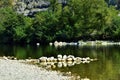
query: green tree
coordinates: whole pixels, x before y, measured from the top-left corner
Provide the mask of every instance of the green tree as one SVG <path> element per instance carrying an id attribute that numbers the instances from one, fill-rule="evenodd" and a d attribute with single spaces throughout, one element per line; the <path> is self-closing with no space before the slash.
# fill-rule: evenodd
<path id="1" fill-rule="evenodd" d="M 112 15 L 110 14 L 111 8 L 108 8 L 108 7 L 105 1 L 103 0 L 76 0 L 78 1 L 74 0 L 71 0 L 71 2 L 69 4 L 71 8 L 71 12 L 72 16 L 71 16 L 73 20 L 74 23 L 73 23 L 75 27 L 77 30 L 77 36 L 79 37 L 81 36 L 87 38 L 87 37 L 90 38 L 91 36 L 95 37 L 93 36 L 98 36 L 103 34 L 103 30 L 106 26 L 107 25 L 111 24 L 112 20 Z"/>
<path id="2" fill-rule="evenodd" d="M 20 42 L 22 38 L 23 39 L 26 35 L 25 34 L 25 28 L 24 30 L 25 26 L 24 28 L 25 23 L 24 20 L 24 16 L 23 15 L 19 15 L 11 8 L 5 7 L 7 8 L 1 8 L 0 10 L 2 10 L 2 12 L 0 12 L 0 15 L 5 15 L 0 17 L 2 19 L 0 27 L 1 27 L 1 34 L 0 35 L 2 36 L 0 36 L 3 40 L 2 41 L 3 43 L 7 43 Z"/>

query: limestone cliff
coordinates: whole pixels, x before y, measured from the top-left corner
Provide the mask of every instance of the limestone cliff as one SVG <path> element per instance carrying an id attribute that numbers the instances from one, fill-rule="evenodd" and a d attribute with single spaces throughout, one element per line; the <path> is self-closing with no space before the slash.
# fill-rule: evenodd
<path id="1" fill-rule="evenodd" d="M 17 13 L 25 15 L 25 16 L 32 15 L 37 12 L 39 11 L 43 11 L 47 10 L 48 6 L 49 8 L 50 2 L 46 0 L 17 0 L 16 2 L 15 0 L 15 5 L 14 5 L 17 12 Z"/>
<path id="2" fill-rule="evenodd" d="M 22 14 L 26 16 L 31 16 L 35 14 L 37 12 L 42 11 L 46 11 L 50 5 L 50 0 L 15 0 L 14 3 L 15 1 L 14 5 L 17 12 L 17 13 Z M 67 1 L 66 0 L 58 0 L 58 3 L 62 3 Z"/>

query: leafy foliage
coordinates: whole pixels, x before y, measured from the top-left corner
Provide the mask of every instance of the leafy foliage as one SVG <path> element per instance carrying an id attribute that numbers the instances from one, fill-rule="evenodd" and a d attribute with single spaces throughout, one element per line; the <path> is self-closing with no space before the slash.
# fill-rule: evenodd
<path id="1" fill-rule="evenodd" d="M 50 1 L 51 5 L 47 11 L 39 12 L 36 14 L 34 18 L 27 17 L 20 14 L 17 14 L 12 7 L 8 6 L 5 5 L 7 4 L 11 4 L 11 2 L 9 3 L 4 2 L 4 5 L 2 2 L 2 6 L 7 6 L 5 7 L 0 8 L 0 38 L 3 40 L 0 40 L 1 43 L 18 43 L 22 42 L 27 43 L 34 43 L 38 42 L 45 43 L 52 41 L 58 40 L 59 41 L 71 41 L 83 39 L 87 40 L 90 39 L 94 40 L 99 39 L 119 40 L 120 39 L 119 34 L 120 36 L 120 18 L 118 15 L 118 11 L 112 6 L 108 6 L 104 0 L 67 0 L 67 3 L 65 4 L 61 4 L 55 0 L 52 0 Z"/>

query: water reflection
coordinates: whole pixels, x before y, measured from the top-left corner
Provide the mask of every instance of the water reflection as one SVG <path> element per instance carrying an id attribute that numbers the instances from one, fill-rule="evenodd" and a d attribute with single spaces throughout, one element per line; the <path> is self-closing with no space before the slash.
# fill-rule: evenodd
<path id="1" fill-rule="evenodd" d="M 87 46 L 69 46 L 59 47 L 55 48 L 54 46 L 38 46 L 40 47 L 34 46 L 9 46 L 1 45 L 0 48 L 0 56 L 14 56 L 20 59 L 22 59 L 29 58 L 29 57 L 38 59 L 39 57 L 44 56 L 50 57 L 51 56 L 57 57 L 58 54 L 65 55 L 74 55 L 76 57 L 84 57 L 97 58 L 98 60 L 99 61 L 95 61 L 88 63 L 90 64 L 86 64 L 80 63 L 81 64 L 72 63 L 68 65 L 69 64 L 64 63 L 63 62 L 61 66 L 61 63 L 58 64 L 54 63 L 56 65 L 51 69 L 63 72 L 70 72 L 75 75 L 80 76 L 80 79 L 83 79 L 87 77 L 90 80 L 120 80 L 120 46 Z M 56 66 L 60 65 L 59 66 L 59 67 Z M 61 67 L 62 66 L 62 68 L 58 68 Z M 73 65 L 75 66 L 70 66 Z"/>
<path id="2" fill-rule="evenodd" d="M 40 62 L 39 65 L 45 68 L 49 68 L 47 67 L 52 68 L 56 68 L 57 66 L 57 68 L 70 67 L 80 64 L 87 64 L 91 62 L 89 61 L 85 62 L 87 61 L 77 61 L 79 62 L 73 61 L 74 62 L 70 61 L 68 62 Z"/>

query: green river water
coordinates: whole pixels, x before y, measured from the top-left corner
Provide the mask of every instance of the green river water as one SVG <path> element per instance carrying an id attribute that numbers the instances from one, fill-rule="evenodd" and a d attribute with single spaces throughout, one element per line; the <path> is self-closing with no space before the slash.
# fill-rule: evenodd
<path id="1" fill-rule="evenodd" d="M 72 55 L 80 57 L 85 57 L 96 58 L 99 60 L 88 63 L 84 63 L 76 64 L 72 66 L 70 66 L 64 67 L 65 66 L 57 67 L 56 67 L 52 70 L 55 70 L 63 72 L 71 72 L 71 74 L 77 75 L 81 77 L 82 78 L 86 78 L 86 77 L 90 80 L 120 80 L 120 46 L 115 45 L 113 46 L 65 46 L 61 47 L 47 46 L 29 46 L 31 45 L 23 46 L 17 46 L 5 45 L 1 45 L 0 48 L 0 56 L 14 56 L 18 58 L 19 59 L 23 59 L 32 58 L 37 59 L 42 56 L 46 56 L 48 57 L 52 56 L 56 57 L 58 54 L 67 55 Z"/>

